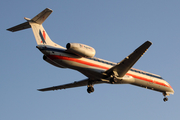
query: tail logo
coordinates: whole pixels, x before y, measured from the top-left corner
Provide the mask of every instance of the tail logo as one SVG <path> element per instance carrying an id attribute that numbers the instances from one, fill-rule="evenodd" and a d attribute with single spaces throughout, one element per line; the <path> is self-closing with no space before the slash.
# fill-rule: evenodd
<path id="1" fill-rule="evenodd" d="M 39 30 L 39 34 L 41 38 L 42 42 L 41 40 L 41 43 L 46 44 L 46 40 L 45 42 L 46 38 L 46 34 L 44 30 L 43 29 L 43 33 L 42 35 L 41 30 Z"/>
<path id="2" fill-rule="evenodd" d="M 46 35 L 44 30 L 43 32 L 43 37 L 45 41 L 46 39 Z"/>

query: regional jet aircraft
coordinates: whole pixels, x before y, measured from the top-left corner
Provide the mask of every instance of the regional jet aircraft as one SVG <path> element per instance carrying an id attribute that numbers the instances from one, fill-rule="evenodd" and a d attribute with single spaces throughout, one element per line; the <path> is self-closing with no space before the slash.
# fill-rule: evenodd
<path id="1" fill-rule="evenodd" d="M 160 92 L 164 95 L 164 101 L 168 100 L 167 96 L 174 93 L 173 89 L 161 76 L 147 72 L 132 68 L 132 67 L 138 60 L 147 50 L 152 44 L 150 41 L 147 41 L 140 46 L 128 56 L 124 58 L 121 62 L 117 63 L 112 62 L 94 57 L 95 55 L 95 49 L 87 45 L 79 43 L 67 43 L 66 48 L 63 47 L 57 44 L 52 41 L 43 27 L 42 24 L 46 19 L 52 12 L 52 9 L 47 8 L 33 18 L 31 19 L 25 17 L 24 19 L 28 21 L 8 29 L 7 30 L 14 32 L 28 28 L 32 28 L 37 44 L 37 48 L 44 54 L 43 59 L 47 62 L 54 66 L 62 68 L 68 68 L 76 70 L 83 74 L 88 78 L 80 81 L 76 81 L 72 83 L 56 86 L 40 89 L 37 90 L 42 91 L 46 91 L 62 89 L 77 87 L 83 86 L 87 86 L 87 92 L 89 93 L 94 92 L 94 85 L 97 84 L 107 83 L 112 84 L 129 84 Z"/>

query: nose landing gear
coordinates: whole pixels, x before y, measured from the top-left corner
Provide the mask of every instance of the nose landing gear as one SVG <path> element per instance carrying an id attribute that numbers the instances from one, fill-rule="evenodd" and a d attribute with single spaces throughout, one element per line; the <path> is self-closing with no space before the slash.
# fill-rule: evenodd
<path id="1" fill-rule="evenodd" d="M 163 99 L 164 102 L 168 101 L 168 98 L 166 97 L 164 98 Z"/>
<path id="2" fill-rule="evenodd" d="M 164 102 L 168 101 L 168 98 L 166 96 L 170 95 L 165 92 L 163 92 L 163 96 L 164 96 L 163 100 Z"/>

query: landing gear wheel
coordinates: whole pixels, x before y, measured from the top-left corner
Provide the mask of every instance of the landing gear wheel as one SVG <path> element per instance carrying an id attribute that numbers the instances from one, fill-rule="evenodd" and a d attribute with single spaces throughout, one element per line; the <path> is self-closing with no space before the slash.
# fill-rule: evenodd
<path id="1" fill-rule="evenodd" d="M 168 101 L 168 98 L 166 96 L 163 100 L 164 102 Z"/>
<path id="2" fill-rule="evenodd" d="M 110 83 L 113 84 L 117 82 L 117 79 L 114 77 L 110 79 Z"/>
<path id="3" fill-rule="evenodd" d="M 114 82 L 114 78 L 111 78 L 110 81 L 111 85 L 112 84 L 116 83 Z"/>
<path id="4" fill-rule="evenodd" d="M 92 87 L 88 87 L 87 90 L 88 93 L 94 92 L 94 88 Z"/>

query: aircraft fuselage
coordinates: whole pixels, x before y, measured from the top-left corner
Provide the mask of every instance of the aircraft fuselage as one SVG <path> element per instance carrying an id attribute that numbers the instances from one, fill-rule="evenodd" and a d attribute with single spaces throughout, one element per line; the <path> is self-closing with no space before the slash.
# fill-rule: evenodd
<path id="1" fill-rule="evenodd" d="M 53 60 L 54 64 L 56 64 L 60 66 L 62 68 L 68 68 L 72 69 L 77 70 L 89 78 L 92 78 L 92 80 L 100 79 L 106 83 L 110 83 L 109 81 L 110 77 L 105 79 L 103 79 L 102 73 L 109 69 L 110 68 L 116 65 L 117 64 L 106 60 L 105 60 L 93 57 L 93 58 L 83 58 L 71 53 L 67 52 L 66 49 L 54 48 L 49 48 L 44 46 L 41 46 L 37 47 L 43 54 L 52 60 Z M 153 90 L 161 92 L 169 93 L 173 93 L 174 91 L 170 85 L 164 79 L 158 75 L 157 75 L 147 72 L 132 68 L 131 68 L 122 79 L 117 77 L 117 82 L 113 83 L 116 84 L 130 84 L 142 87 Z"/>

